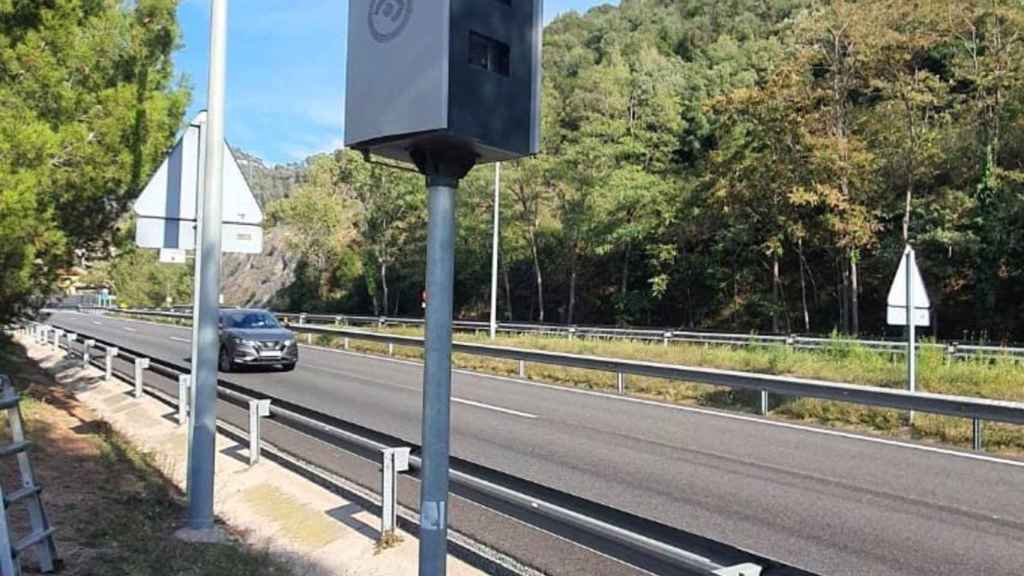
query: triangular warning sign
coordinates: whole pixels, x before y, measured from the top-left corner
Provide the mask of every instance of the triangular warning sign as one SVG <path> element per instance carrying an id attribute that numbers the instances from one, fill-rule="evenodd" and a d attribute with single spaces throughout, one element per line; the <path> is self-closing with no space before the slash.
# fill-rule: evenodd
<path id="1" fill-rule="evenodd" d="M 199 194 L 203 179 L 203 158 L 205 154 L 205 112 L 201 112 L 190 124 L 171 152 L 154 174 L 135 203 L 134 210 L 137 217 L 136 242 L 139 247 L 173 249 L 193 249 L 195 245 L 195 227 Z M 230 149 L 225 142 L 222 194 L 223 248 L 225 252 L 259 253 L 262 249 L 262 228 L 263 214 Z"/>
<path id="2" fill-rule="evenodd" d="M 917 263 L 913 249 L 907 246 L 900 261 L 899 266 L 889 290 L 887 301 L 887 322 L 891 325 L 906 325 L 908 267 L 908 261 L 910 268 L 909 279 L 912 291 L 911 295 L 914 312 L 914 324 L 918 326 L 930 326 L 930 302 Z"/>

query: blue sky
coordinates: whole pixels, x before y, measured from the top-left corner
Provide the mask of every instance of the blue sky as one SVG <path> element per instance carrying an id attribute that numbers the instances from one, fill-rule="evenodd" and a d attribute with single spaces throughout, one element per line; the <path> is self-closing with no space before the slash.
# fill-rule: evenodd
<path id="1" fill-rule="evenodd" d="M 329 151 L 341 146 L 342 139 L 348 0 L 233 0 L 229 10 L 228 74 L 226 133 L 229 142 L 272 163 L 285 163 L 298 161 L 316 152 Z M 177 73 L 186 77 L 194 92 L 189 117 L 205 107 L 208 51 L 209 0 L 182 0 L 178 12 L 183 45 L 174 58 Z M 570 10 L 585 10 L 593 6 L 619 0 L 545 0 L 545 20 L 550 21 L 555 15 Z"/>

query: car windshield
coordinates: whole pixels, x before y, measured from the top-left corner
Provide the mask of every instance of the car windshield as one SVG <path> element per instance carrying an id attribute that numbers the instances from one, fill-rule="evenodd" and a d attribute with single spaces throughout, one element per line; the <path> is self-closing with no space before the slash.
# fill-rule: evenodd
<path id="1" fill-rule="evenodd" d="M 230 312 L 224 314 L 224 326 L 228 328 L 252 329 L 269 328 L 278 328 L 279 326 L 276 320 L 271 314 L 264 312 Z"/>

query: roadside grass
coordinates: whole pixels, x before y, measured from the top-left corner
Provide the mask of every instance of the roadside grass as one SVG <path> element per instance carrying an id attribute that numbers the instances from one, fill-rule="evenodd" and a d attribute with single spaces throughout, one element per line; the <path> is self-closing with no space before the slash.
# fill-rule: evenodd
<path id="1" fill-rule="evenodd" d="M 25 357 L 22 349 L 0 334 L 0 372 L 10 374 L 23 393 L 22 409 L 27 435 L 34 445 L 31 456 L 35 474 L 44 486 L 43 501 L 56 532 L 58 553 L 64 564 L 62 576 L 111 576 L 120 575 L 159 576 L 219 576 L 229 574 L 260 576 L 289 576 L 297 573 L 298 561 L 284 558 L 266 548 L 247 544 L 243 535 L 232 534 L 226 543 L 195 546 L 172 537 L 185 518 L 185 503 L 179 491 L 166 479 L 154 458 L 133 448 L 129 441 L 79 405 L 74 398 Z M 25 534 L 29 524 L 23 506 L 13 506 L 10 518 L 17 534 Z M 15 465 L 0 469 L 0 479 L 7 487 L 17 484 Z M 8 442 L 6 413 L 0 416 L 0 442 Z"/>
<path id="2" fill-rule="evenodd" d="M 906 387 L 906 367 L 903 356 L 876 352 L 847 339 L 836 338 L 824 349 L 804 350 L 772 345 L 737 347 L 634 341 L 588 339 L 527 335 L 500 335 L 492 342 L 486 334 L 456 333 L 455 339 L 461 342 L 704 367 L 895 388 Z M 964 447 L 971 444 L 971 422 L 967 419 L 917 413 L 912 425 L 904 411 L 868 407 L 854 404 L 770 395 L 770 415 L 792 420 L 854 430 L 879 432 L 894 437 L 927 440 Z M 968 359 L 948 362 L 940 349 L 922 348 L 918 357 L 918 389 L 930 392 L 1024 402 L 1024 367 L 1010 360 Z M 686 405 L 696 405 L 755 413 L 758 407 L 758 394 L 721 387 L 629 375 L 625 384 L 629 395 Z M 528 379 L 604 392 L 617 391 L 616 374 L 539 364 L 527 364 Z M 984 423 L 985 450 L 1013 454 L 1024 454 L 1024 428 L 996 423 Z M 518 377 L 518 362 L 457 353 L 453 355 L 454 367 L 504 376 Z M 383 356 L 389 354 L 387 345 L 349 339 L 349 350 Z M 394 346 L 394 357 L 422 361 L 422 351 L 418 348 Z M 411 327 L 389 327 L 372 331 L 405 336 L 422 336 L 422 329 Z M 316 336 L 313 342 L 322 346 L 340 348 L 344 339 L 331 336 Z"/>
<path id="3" fill-rule="evenodd" d="M 879 353 L 850 340 L 835 336 L 827 347 L 816 349 L 797 349 L 781 345 L 717 346 L 674 342 L 666 346 L 659 342 L 500 334 L 492 342 L 486 333 L 458 332 L 454 339 L 462 342 L 721 369 L 894 388 L 906 388 L 906 365 L 902 354 Z M 774 396 L 769 398 L 770 415 L 797 421 L 860 431 L 877 432 L 894 437 L 919 439 L 964 447 L 971 444 L 971 422 L 967 419 L 917 413 L 911 425 L 906 412 L 847 403 Z M 917 369 L 919 391 L 1024 402 L 1024 365 L 1011 359 L 970 359 L 948 360 L 939 348 L 920 348 Z M 721 387 L 628 375 L 626 386 L 630 395 L 672 403 L 703 406 L 755 413 L 758 406 L 758 394 Z M 527 364 L 528 379 L 607 393 L 617 391 L 616 375 L 610 373 L 538 364 Z M 1024 427 L 988 422 L 984 423 L 984 446 L 987 451 L 1024 455 Z M 518 378 L 518 362 L 456 353 L 452 362 L 456 368 Z M 349 350 L 387 357 L 388 345 L 349 339 Z M 360 327 L 356 329 L 396 335 L 422 337 L 422 327 Z M 422 349 L 395 345 L 394 357 L 422 361 Z M 318 335 L 311 342 L 326 347 L 343 348 L 343 338 Z"/>

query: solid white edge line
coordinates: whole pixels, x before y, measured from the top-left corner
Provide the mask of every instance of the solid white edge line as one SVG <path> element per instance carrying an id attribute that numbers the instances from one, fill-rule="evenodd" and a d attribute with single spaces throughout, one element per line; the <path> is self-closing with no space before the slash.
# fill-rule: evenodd
<path id="1" fill-rule="evenodd" d="M 535 419 L 539 417 L 536 415 L 518 411 L 478 402 L 452 397 L 450 401 L 454 402 L 499 412 L 520 417 L 531 419 Z"/>
<path id="2" fill-rule="evenodd" d="M 185 343 L 190 343 L 190 340 L 183 338 L 172 336 L 168 338 L 171 340 Z"/>
<path id="3" fill-rule="evenodd" d="M 694 407 L 670 404 L 654 400 L 625 396 L 590 390 L 584 390 L 557 385 L 462 369 L 452 369 L 456 373 L 505 381 L 519 384 L 544 388 L 563 392 L 595 396 L 620 401 L 637 403 L 667 409 L 700 414 L 801 431 L 920 451 L 1020 468 L 1024 468 L 1024 461 L 962 451 L 846 432 L 779 421 Z M 313 345 L 301 344 L 299 346 L 323 351 L 415 366 L 423 366 L 418 362 L 336 349 Z M 166 327 L 177 327 L 172 325 L 148 321 L 117 318 L 121 321 L 136 322 Z"/>

